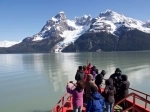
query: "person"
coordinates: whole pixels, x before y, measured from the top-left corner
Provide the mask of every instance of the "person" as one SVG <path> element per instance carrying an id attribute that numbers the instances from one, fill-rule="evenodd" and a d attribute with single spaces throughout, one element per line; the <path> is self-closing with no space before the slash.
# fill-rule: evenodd
<path id="1" fill-rule="evenodd" d="M 97 75 L 95 79 L 95 83 L 97 86 L 100 93 L 101 93 L 101 85 L 103 81 L 103 79 L 106 73 L 105 70 L 102 70 L 100 74 Z"/>
<path id="2" fill-rule="evenodd" d="M 98 91 L 96 86 L 91 86 L 90 90 L 91 90 L 92 93 L 91 93 L 90 97 L 87 102 L 86 111 L 87 112 L 103 112 L 104 110 L 104 106 L 105 102 L 104 99 Z"/>
<path id="3" fill-rule="evenodd" d="M 79 66 L 77 72 L 75 76 L 75 80 L 77 81 L 81 81 L 79 80 L 83 81 L 84 81 L 84 80 L 86 76 L 85 72 L 83 71 L 83 67 L 81 66 Z"/>
<path id="4" fill-rule="evenodd" d="M 113 79 L 114 86 L 115 85 L 119 82 L 117 81 L 120 81 L 121 77 L 121 72 L 120 68 L 116 68 L 115 73 L 110 76 L 111 77 L 108 77 Z"/>
<path id="5" fill-rule="evenodd" d="M 112 77 L 113 81 L 113 85 L 114 85 L 116 89 L 115 102 L 118 102 L 120 98 L 119 99 L 120 86 L 122 80 L 121 77 L 121 73 L 122 73 L 120 69 L 121 68 L 116 68 L 115 73 L 110 76 L 111 79 Z"/>
<path id="6" fill-rule="evenodd" d="M 115 103 L 115 97 L 114 97 L 116 93 L 116 90 L 113 84 L 113 79 L 109 78 L 111 79 L 107 79 L 105 83 L 106 85 L 104 91 L 104 95 L 106 108 L 107 112 L 112 112 L 114 103 Z"/>
<path id="7" fill-rule="evenodd" d="M 96 86 L 97 87 L 94 81 L 93 75 L 92 74 L 88 74 L 87 77 L 87 79 L 85 83 L 86 93 L 85 91 L 86 95 L 86 101 L 89 97 L 90 99 L 91 89 L 90 91 L 91 86 Z"/>
<path id="8" fill-rule="evenodd" d="M 90 62 L 87 66 L 88 69 L 91 69 L 92 67 L 91 63 Z"/>
<path id="9" fill-rule="evenodd" d="M 84 86 L 84 82 L 82 81 L 78 81 L 75 89 L 72 90 L 69 86 L 69 83 L 67 83 L 67 87 L 66 88 L 68 93 L 72 94 L 73 96 L 73 102 L 72 100 L 73 106 L 73 112 L 82 112 L 83 100 Z"/>
<path id="10" fill-rule="evenodd" d="M 122 82 L 120 86 L 120 93 L 119 97 L 120 95 L 120 100 L 124 98 L 129 94 L 129 90 L 130 82 L 128 80 L 128 76 L 126 75 L 122 75 Z M 127 109 L 128 107 L 128 105 L 126 101 L 123 101 L 121 104 L 121 105 L 123 109 Z"/>
<path id="11" fill-rule="evenodd" d="M 83 72 L 84 70 L 86 77 L 85 75 L 84 82 L 86 82 L 87 76 L 89 73 L 89 71 L 88 71 L 86 66 L 83 66 Z"/>
<path id="12" fill-rule="evenodd" d="M 94 77 L 96 77 L 98 73 L 98 68 L 97 70 L 96 66 L 93 66 L 91 69 L 90 74 L 92 74 L 94 79 L 96 78 Z"/>

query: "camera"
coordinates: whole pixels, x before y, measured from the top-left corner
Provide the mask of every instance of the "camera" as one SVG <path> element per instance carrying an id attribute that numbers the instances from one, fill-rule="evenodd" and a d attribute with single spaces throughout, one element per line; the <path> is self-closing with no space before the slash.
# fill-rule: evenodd
<path id="1" fill-rule="evenodd" d="M 69 81 L 69 83 L 73 83 L 73 81 Z"/>

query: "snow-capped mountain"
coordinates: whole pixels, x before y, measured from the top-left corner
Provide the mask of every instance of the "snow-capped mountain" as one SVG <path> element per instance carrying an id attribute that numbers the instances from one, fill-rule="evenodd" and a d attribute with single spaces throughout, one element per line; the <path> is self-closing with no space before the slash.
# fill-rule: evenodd
<path id="1" fill-rule="evenodd" d="M 75 17 L 75 19 L 74 20 L 70 20 L 68 19 L 63 11 L 59 12 L 57 15 L 53 17 L 49 20 L 47 22 L 39 33 L 25 39 L 23 40 L 28 41 L 39 41 L 45 38 L 49 38 L 54 37 L 59 38 L 63 38 L 63 41 L 59 42 L 55 47 L 55 51 L 58 52 L 60 51 L 67 46 L 72 42 L 74 42 L 80 36 L 86 32 L 107 32 L 117 36 L 121 34 L 123 29 L 124 30 L 127 31 L 135 29 L 148 33 L 150 33 L 150 21 L 143 22 L 138 20 L 127 17 L 126 17 L 123 15 L 110 10 L 106 10 L 105 12 L 101 12 L 97 18 L 93 18 L 89 15 L 90 16 L 85 15 L 81 17 Z"/>
<path id="2" fill-rule="evenodd" d="M 81 17 L 76 17 L 74 18 L 76 19 L 72 20 L 67 19 L 65 12 L 62 11 L 57 14 L 49 19 L 43 27 L 40 32 L 30 37 L 25 38 L 22 42 L 35 42 L 35 45 L 37 41 L 38 42 L 48 39 L 52 40 L 49 43 L 50 45 L 53 40 L 54 47 L 53 45 L 53 49 L 55 49 L 55 52 L 60 52 L 67 46 L 73 42 L 74 42 L 83 34 L 87 32 L 91 32 L 89 33 L 96 32 L 106 32 L 113 35 L 118 37 L 119 36 L 123 33 L 122 32 L 128 31 L 136 29 L 146 33 L 150 33 L 150 21 L 147 21 L 145 22 L 131 18 L 125 16 L 116 12 L 109 10 L 104 11 L 106 12 L 101 12 L 98 17 L 94 18 L 93 18 L 89 15 L 84 15 Z M 5 44 L 0 43 L 0 46 L 5 46 L 6 48 L 6 43 L 8 42 L 5 42 Z M 15 44 L 17 43 L 13 42 L 14 44 L 7 44 L 8 47 Z"/>
<path id="3" fill-rule="evenodd" d="M 123 27 L 128 30 L 137 29 L 144 32 L 149 33 L 150 33 L 150 22 L 148 21 L 144 23 L 144 22 L 134 19 L 127 17 L 126 17 L 123 15 L 121 15 L 115 12 L 110 10 L 106 10 L 105 12 L 100 13 L 98 17 L 94 19 L 93 18 L 93 22 L 89 30 L 89 32 L 98 32 L 105 31 L 112 34 L 117 35 L 121 34 L 120 29 L 123 29 Z"/>
<path id="4" fill-rule="evenodd" d="M 57 44 L 55 48 L 55 52 L 59 52 L 60 51 L 65 47 L 69 45 L 70 43 L 75 41 L 78 37 L 84 33 L 89 29 L 92 18 L 93 17 L 85 15 L 81 17 L 76 17 L 74 18 L 76 19 L 72 20 L 67 19 L 65 13 L 62 11 L 57 14 L 57 15 L 53 17 L 49 20 L 47 22 L 42 29 L 38 34 L 34 35 L 31 37 L 29 37 L 23 40 L 24 41 L 38 41 L 43 39 L 46 38 L 56 37 L 57 38 L 63 38 L 63 41 Z"/>
<path id="5" fill-rule="evenodd" d="M 6 41 L 0 41 L 0 47 L 10 47 L 21 42 L 22 41 L 17 42 L 13 41 L 8 41 L 4 40 Z"/>
<path id="6" fill-rule="evenodd" d="M 150 28 L 150 20 L 147 20 L 143 25 L 143 27 Z"/>

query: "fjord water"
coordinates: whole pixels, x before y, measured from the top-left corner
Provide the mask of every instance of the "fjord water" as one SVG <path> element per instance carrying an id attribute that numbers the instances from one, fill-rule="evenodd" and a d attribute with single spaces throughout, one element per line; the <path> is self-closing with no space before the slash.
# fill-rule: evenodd
<path id="1" fill-rule="evenodd" d="M 107 73 L 106 78 L 108 78 L 115 70 L 118 66 L 124 74 L 127 74 L 131 83 L 131 87 L 150 94 L 149 86 L 150 82 L 150 51 L 141 51 L 139 52 L 111 52 L 89 53 L 59 53 L 53 54 L 55 53 L 47 54 L 1 54 L 0 57 L 0 112 L 46 112 L 50 111 L 55 104 L 66 91 L 65 88 L 66 82 L 70 80 L 74 80 L 74 76 L 78 66 L 80 65 L 87 64 L 87 60 L 96 66 L 100 72 L 103 68 Z"/>

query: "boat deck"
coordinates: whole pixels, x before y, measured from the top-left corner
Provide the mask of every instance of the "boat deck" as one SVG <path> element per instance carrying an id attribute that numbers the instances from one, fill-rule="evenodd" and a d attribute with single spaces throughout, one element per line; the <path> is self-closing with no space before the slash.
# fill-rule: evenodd
<path id="1" fill-rule="evenodd" d="M 69 96 L 68 98 L 64 105 L 61 109 L 60 111 L 63 112 L 72 112 L 73 111 L 73 107 L 71 102 L 72 100 L 72 95 L 69 99 Z M 118 105 L 116 106 L 115 107 L 114 112 L 119 112 L 123 109 Z M 82 108 L 82 112 L 85 112 L 86 105 L 84 104 Z M 103 111 L 106 112 L 108 111 Z M 62 109 L 63 109 L 63 110 L 62 111 Z M 128 112 L 128 111 L 127 110 L 127 112 Z"/>
<path id="2" fill-rule="evenodd" d="M 132 108 L 134 112 L 135 109 L 135 112 L 150 112 L 150 108 L 148 108 L 148 105 L 150 105 L 150 102 L 148 98 L 150 98 L 150 95 L 147 94 L 131 88 L 128 88 L 133 91 L 131 92 L 130 93 L 130 94 L 115 104 L 114 111 L 115 112 L 128 112 L 129 109 L 130 111 L 131 112 L 132 112 Z M 68 93 L 65 93 L 52 110 L 51 112 L 72 112 L 73 110 L 72 99 L 72 95 Z M 129 107 L 125 110 L 121 110 L 123 109 L 119 106 L 122 101 L 127 101 Z M 83 105 L 82 110 L 82 112 L 85 112 L 86 106 L 87 105 Z M 138 100 L 145 102 L 142 105 L 141 103 L 139 104 Z M 101 88 L 101 91 L 105 90 L 103 89 L 105 88 Z M 145 95 L 145 97 L 141 96 L 144 95 Z M 106 111 L 104 110 L 104 112 L 108 112 Z M 142 95 L 140 95 L 141 93 Z"/>

